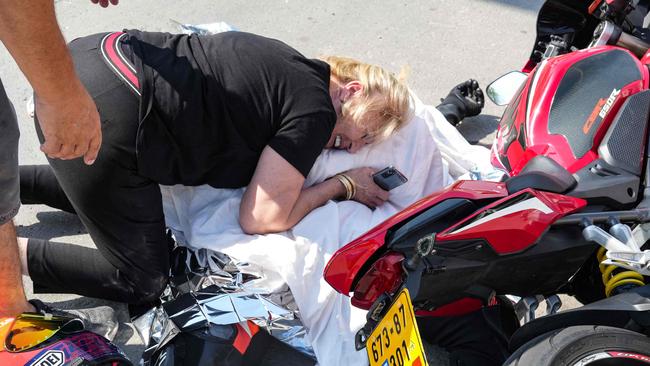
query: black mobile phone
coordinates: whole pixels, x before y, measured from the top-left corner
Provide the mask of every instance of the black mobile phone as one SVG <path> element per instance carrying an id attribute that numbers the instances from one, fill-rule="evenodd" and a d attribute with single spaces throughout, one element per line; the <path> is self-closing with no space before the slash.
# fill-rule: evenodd
<path id="1" fill-rule="evenodd" d="M 373 180 L 378 186 L 387 191 L 389 191 L 407 182 L 408 180 L 402 173 L 392 166 L 389 166 L 373 174 Z"/>

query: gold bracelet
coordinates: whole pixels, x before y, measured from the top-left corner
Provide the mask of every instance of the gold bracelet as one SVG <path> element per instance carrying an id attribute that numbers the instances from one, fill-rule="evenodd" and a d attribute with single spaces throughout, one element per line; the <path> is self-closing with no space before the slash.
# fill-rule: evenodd
<path id="1" fill-rule="evenodd" d="M 350 176 L 346 175 L 345 176 L 349 181 L 352 187 L 352 193 L 350 197 L 350 199 L 354 199 L 354 198 L 356 195 L 357 190 L 357 186 L 355 182 L 354 182 Z"/>
<path id="2" fill-rule="evenodd" d="M 348 176 L 342 173 L 338 176 L 345 182 L 345 189 L 347 190 L 347 194 L 345 195 L 345 199 L 348 200 L 351 198 L 354 193 L 354 188 L 350 182 L 350 179 L 348 179 Z"/>
<path id="3" fill-rule="evenodd" d="M 344 187 L 346 191 L 346 193 L 344 197 L 348 201 L 352 195 L 352 186 L 349 181 L 343 174 L 338 174 L 334 176 Z"/>
<path id="4" fill-rule="evenodd" d="M 348 193 L 346 196 L 346 200 L 350 200 L 354 198 L 356 195 L 357 187 L 355 182 L 346 174 L 342 173 L 338 174 L 345 180 L 346 180 L 350 188 L 347 193 Z"/>

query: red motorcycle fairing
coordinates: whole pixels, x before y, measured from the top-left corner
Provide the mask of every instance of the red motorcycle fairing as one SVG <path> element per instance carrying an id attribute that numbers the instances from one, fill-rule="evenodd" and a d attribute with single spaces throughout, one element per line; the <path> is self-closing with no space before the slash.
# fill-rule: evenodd
<path id="1" fill-rule="evenodd" d="M 640 60 L 640 62 L 644 65 L 650 65 L 650 49 Z"/>
<path id="2" fill-rule="evenodd" d="M 504 183 L 481 181 L 459 181 L 441 191 L 432 194 L 416 202 L 402 211 L 394 215 L 343 247 L 336 252 L 329 261 L 324 271 L 324 279 L 335 289 L 341 293 L 347 295 L 353 291 L 352 287 L 359 272 L 369 260 L 384 244 L 387 231 L 396 225 L 439 203 L 451 198 L 463 198 L 471 200 L 494 199 L 508 196 L 506 187 Z"/>
<path id="3" fill-rule="evenodd" d="M 324 278 L 336 290 L 347 295 L 358 290 L 370 265 L 377 262 L 390 250 L 402 253 L 407 257 L 413 252 L 417 241 L 426 233 L 436 232 L 435 247 L 439 254 L 433 255 L 432 259 L 444 260 L 450 255 L 460 260 L 485 256 L 508 257 L 534 246 L 557 219 L 582 208 L 587 204 L 584 200 L 553 193 L 537 191 L 529 188 L 508 195 L 504 183 L 477 181 L 459 181 L 448 188 L 417 202 L 410 207 L 387 220 L 336 252 L 330 260 L 324 271 Z M 467 278 L 460 276 L 454 286 L 464 289 L 483 276 L 491 276 L 491 270 L 501 271 L 501 266 L 485 267 L 482 259 L 470 268 L 462 264 L 459 268 L 451 258 L 443 271 L 449 275 L 464 267 Z M 474 310 L 487 299 L 473 301 L 459 297 L 450 297 L 448 302 L 430 304 L 435 308 L 455 302 L 454 306 L 462 312 Z M 354 304 L 366 308 L 373 303 L 375 295 L 369 296 L 368 286 L 362 286 L 364 294 Z M 543 250 L 531 252 L 531 259 L 543 254 Z M 502 281 L 497 282 L 494 289 L 504 289 Z M 455 218 L 455 211 L 461 211 L 461 217 Z M 461 303 L 470 301 L 466 306 L 460 307 Z M 440 295 L 439 300 L 452 294 Z M 504 266 L 514 267 L 504 262 Z M 428 288 L 436 287 L 429 283 Z M 426 310 L 433 310 L 429 305 Z M 462 290 L 454 293 L 460 295 Z"/>
<path id="4" fill-rule="evenodd" d="M 511 176 L 517 175 L 530 159 L 538 154 L 550 157 L 573 174 L 598 158 L 598 147 L 621 106 L 629 96 L 648 88 L 649 71 L 635 56 L 625 49 L 611 46 L 603 46 L 574 52 L 545 60 L 534 69 L 504 112 L 492 150 L 492 164 L 508 172 Z"/>
<path id="5" fill-rule="evenodd" d="M 582 199 L 548 192 L 536 191 L 532 189 L 526 189 L 488 205 L 466 219 L 437 235 L 436 242 L 443 247 L 445 241 L 456 241 L 476 239 L 485 239 L 497 254 L 502 255 L 520 252 L 537 242 L 550 225 L 558 219 L 582 208 L 586 205 L 586 201 Z"/>

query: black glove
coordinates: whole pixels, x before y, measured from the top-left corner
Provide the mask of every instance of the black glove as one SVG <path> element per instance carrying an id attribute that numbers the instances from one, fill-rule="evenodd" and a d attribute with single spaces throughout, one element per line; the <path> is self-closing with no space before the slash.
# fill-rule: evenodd
<path id="1" fill-rule="evenodd" d="M 447 97 L 441 100 L 441 104 L 436 107 L 446 118 L 451 124 L 456 125 L 466 117 L 476 116 L 480 113 L 484 105 L 484 95 L 477 81 L 473 79 L 469 79 L 453 88 L 450 92 Z"/>

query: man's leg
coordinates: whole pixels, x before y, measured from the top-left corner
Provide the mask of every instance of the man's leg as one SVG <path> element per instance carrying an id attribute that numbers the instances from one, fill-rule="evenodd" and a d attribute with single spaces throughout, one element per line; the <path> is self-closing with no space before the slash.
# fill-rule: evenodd
<path id="1" fill-rule="evenodd" d="M 23 312 L 33 310 L 32 306 L 27 302 L 23 288 L 16 239 L 16 235 L 13 224 L 11 221 L 0 226 L 0 291 L 3 295 L 0 298 L 0 318 L 7 317 L 13 317 Z"/>
<path id="2" fill-rule="evenodd" d="M 0 80 L 0 295 L 0 317 L 15 316 L 25 311 L 33 310 L 31 306 L 26 300 L 22 282 L 15 229 L 12 220 L 19 210 L 18 150 L 19 131 L 14 111 L 8 99 Z"/>

